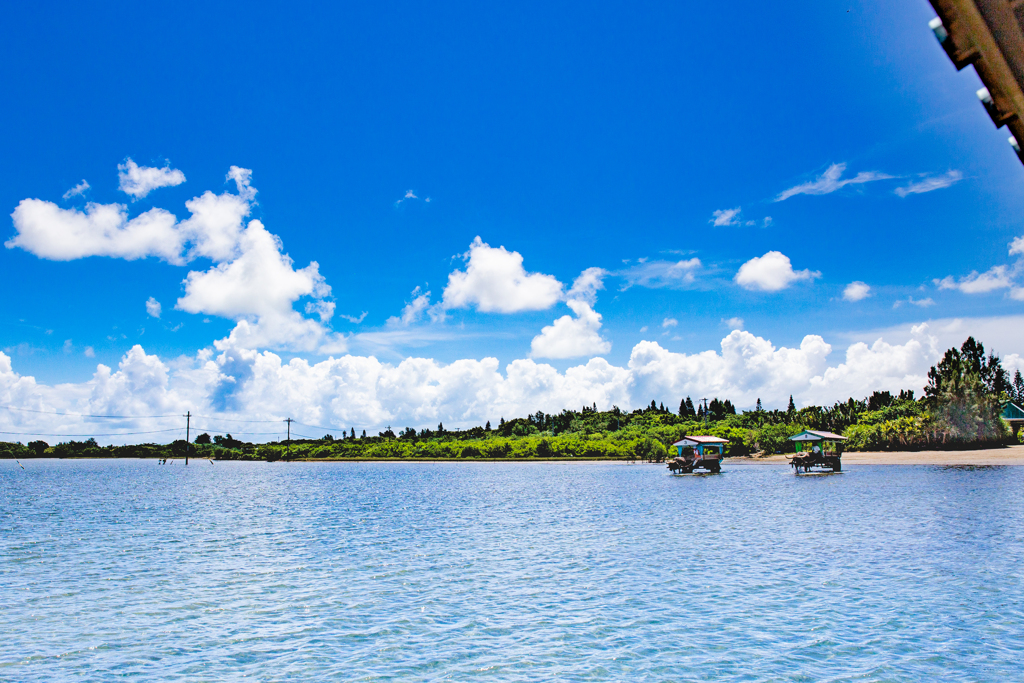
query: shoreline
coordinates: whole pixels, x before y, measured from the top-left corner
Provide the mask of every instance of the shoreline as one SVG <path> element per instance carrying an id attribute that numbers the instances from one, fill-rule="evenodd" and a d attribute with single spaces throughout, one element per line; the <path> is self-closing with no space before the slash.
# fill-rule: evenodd
<path id="1" fill-rule="evenodd" d="M 842 455 L 843 466 L 869 465 L 994 466 L 1024 466 L 1024 443 L 1000 448 L 967 450 L 860 452 L 847 452 Z M 267 464 L 318 463 L 402 462 L 407 463 L 537 463 L 546 462 L 569 463 L 608 463 L 644 465 L 653 464 L 664 467 L 666 463 L 646 463 L 621 459 L 589 458 L 535 458 L 457 459 L 373 458 L 338 458 L 334 459 L 310 459 L 280 460 Z M 789 461 L 786 455 L 774 455 L 763 457 L 731 457 L 723 460 L 723 467 L 763 465 L 788 466 Z M 69 458 L 25 458 L 26 462 L 42 459 L 90 460 L 156 460 L 160 458 L 106 458 L 73 457 Z M 214 460 L 219 463 L 242 462 L 267 462 L 260 460 L 229 460 Z M 191 456 L 190 460 L 202 461 L 208 459 L 201 456 Z M 183 456 L 169 459 L 184 460 Z"/>

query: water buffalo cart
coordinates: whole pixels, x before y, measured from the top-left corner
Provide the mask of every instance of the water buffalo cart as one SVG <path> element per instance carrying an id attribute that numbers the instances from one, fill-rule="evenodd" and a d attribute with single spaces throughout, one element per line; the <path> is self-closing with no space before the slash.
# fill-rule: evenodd
<path id="1" fill-rule="evenodd" d="M 675 474 L 690 474 L 699 469 L 712 473 L 717 473 L 721 471 L 721 459 L 724 453 L 724 447 L 728 443 L 727 439 L 711 436 L 688 436 L 672 444 L 677 450 L 677 457 L 668 462 L 668 468 Z"/>
<path id="2" fill-rule="evenodd" d="M 811 430 L 806 430 L 788 439 L 794 442 L 795 454 L 789 461 L 797 474 L 811 472 L 813 467 L 816 471 L 828 470 L 835 472 L 841 472 L 841 464 L 842 444 L 847 438 L 830 432 Z"/>

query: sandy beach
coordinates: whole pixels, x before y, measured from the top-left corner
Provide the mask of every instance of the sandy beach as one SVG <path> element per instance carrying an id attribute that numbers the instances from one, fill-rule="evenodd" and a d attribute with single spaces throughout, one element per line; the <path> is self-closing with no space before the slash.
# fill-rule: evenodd
<path id="1" fill-rule="evenodd" d="M 843 467 L 855 465 L 1024 465 L 1024 444 L 1001 448 L 972 450 L 885 452 L 847 452 L 842 455 Z M 788 460 L 783 454 L 759 458 L 730 458 L 726 461 L 729 465 L 750 464 L 787 464 Z"/>

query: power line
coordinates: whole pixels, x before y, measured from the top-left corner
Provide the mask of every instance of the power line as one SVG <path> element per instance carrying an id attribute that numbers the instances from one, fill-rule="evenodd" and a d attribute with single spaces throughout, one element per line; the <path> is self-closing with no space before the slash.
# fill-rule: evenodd
<path id="1" fill-rule="evenodd" d="M 314 440 L 320 440 L 321 438 L 322 437 L 318 437 L 300 434 L 296 432 L 293 432 L 294 435 L 305 439 Z"/>
<path id="2" fill-rule="evenodd" d="M 223 418 L 214 415 L 210 416 L 200 415 L 193 415 L 193 417 L 212 419 L 215 419 L 222 422 L 245 423 L 279 423 L 284 420 L 242 420 Z"/>
<path id="3" fill-rule="evenodd" d="M 105 437 L 112 436 L 120 436 L 148 434 L 184 431 L 179 428 L 172 428 L 170 429 L 132 432 L 112 433 L 107 433 L 103 434 L 97 433 L 71 434 L 61 433 L 63 434 L 35 432 L 20 432 L 0 431 L 0 434 L 11 435 L 34 436 L 67 437 L 94 437 L 101 436 Z"/>
<path id="4" fill-rule="evenodd" d="M 51 411 L 45 411 L 21 408 L 13 406 L 0 406 L 6 409 L 16 411 L 55 415 L 110 419 L 147 419 L 170 418 L 178 418 L 183 417 L 180 415 L 164 415 L 142 416 L 104 415 L 81 414 Z"/>
<path id="5" fill-rule="evenodd" d="M 345 431 L 345 428 L 329 427 L 298 422 L 293 420 L 294 423 L 299 425 L 312 427 L 314 428 L 337 432 L 338 431 Z"/>

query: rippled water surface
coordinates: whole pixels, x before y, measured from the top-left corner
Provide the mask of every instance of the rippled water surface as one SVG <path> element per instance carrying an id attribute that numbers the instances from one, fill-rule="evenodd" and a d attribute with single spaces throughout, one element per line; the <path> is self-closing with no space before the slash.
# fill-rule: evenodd
<path id="1" fill-rule="evenodd" d="M 1024 468 L 851 467 L 839 476 L 796 477 L 780 466 L 731 466 L 720 476 L 672 477 L 660 466 L 572 463 L 267 464 L 194 461 L 188 467 L 144 461 L 43 461 L 0 461 L 0 681 L 105 680 L 123 676 L 147 680 L 573 681 L 774 680 L 831 681 L 917 680 L 1018 681 L 1024 668 Z"/>

